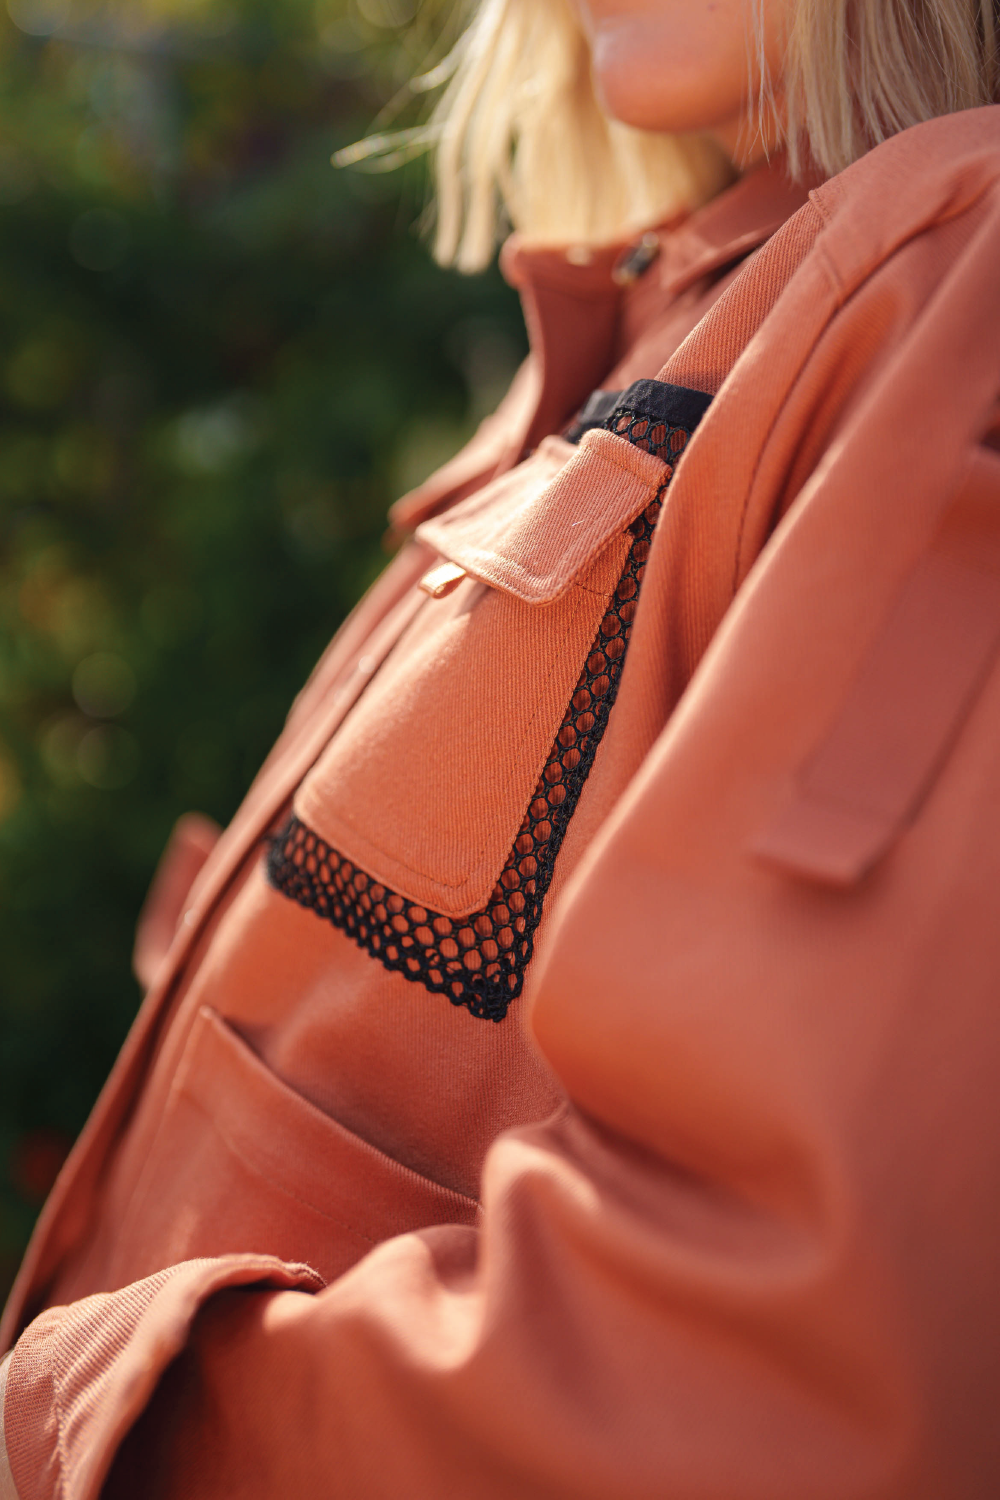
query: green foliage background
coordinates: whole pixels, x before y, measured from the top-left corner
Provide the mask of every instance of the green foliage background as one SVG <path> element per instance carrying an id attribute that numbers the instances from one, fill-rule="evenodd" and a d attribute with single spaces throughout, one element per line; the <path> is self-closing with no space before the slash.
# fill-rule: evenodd
<path id="1" fill-rule="evenodd" d="M 340 619 L 385 561 L 380 542 L 387 504 L 455 448 L 507 379 L 524 343 L 517 303 L 495 273 L 468 281 L 435 268 L 415 229 L 425 192 L 420 165 L 381 177 L 331 169 L 330 152 L 360 136 L 421 62 L 438 15 L 410 0 L 134 0 L 120 8 L 77 0 L 8 0 L 0 24 L 0 1294 L 13 1273 L 49 1179 L 98 1091 L 139 1001 L 130 969 L 131 930 L 155 861 L 178 814 L 194 806 L 227 821 L 277 732 L 291 698 Z"/>

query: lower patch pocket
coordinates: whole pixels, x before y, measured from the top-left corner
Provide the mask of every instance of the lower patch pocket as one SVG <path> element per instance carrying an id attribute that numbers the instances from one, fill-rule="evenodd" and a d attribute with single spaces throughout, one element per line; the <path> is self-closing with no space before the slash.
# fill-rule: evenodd
<path id="1" fill-rule="evenodd" d="M 178 1261 L 233 1252 L 262 1252 L 311 1265 L 328 1281 L 340 1275 L 378 1243 L 397 1234 L 441 1223 L 474 1223 L 477 1203 L 404 1167 L 319 1110 L 274 1075 L 219 1014 L 205 1006 L 195 1020 L 159 1128 L 120 1233 L 113 1283 L 122 1286 Z"/>

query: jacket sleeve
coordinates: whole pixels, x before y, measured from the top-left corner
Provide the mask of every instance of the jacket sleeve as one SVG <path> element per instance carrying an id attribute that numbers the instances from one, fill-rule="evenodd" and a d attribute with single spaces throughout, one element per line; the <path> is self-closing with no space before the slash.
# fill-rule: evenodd
<path id="1" fill-rule="evenodd" d="M 822 508 L 786 527 L 756 580 L 742 592 L 675 716 L 563 895 L 536 979 L 533 1031 L 571 1100 L 555 1119 L 501 1136 L 486 1158 L 482 1228 L 445 1226 L 389 1240 L 328 1288 L 209 1279 L 162 1333 L 161 1296 L 146 1283 L 102 1299 L 99 1319 L 74 1307 L 45 1313 L 17 1343 L 7 1394 L 8 1445 L 21 1500 L 94 1500 L 130 1422 L 142 1411 L 102 1493 L 182 1500 L 476 1496 L 481 1500 L 978 1500 L 1000 1489 L 1000 1449 L 993 1407 L 1000 1361 L 997 1079 L 1000 1074 L 998 863 L 1000 844 L 1000 674 L 988 671 L 916 817 L 868 874 L 838 887 L 799 878 L 753 855 L 805 749 L 821 737 L 870 644 L 885 562 L 868 532 L 833 555 Z"/>
<path id="2" fill-rule="evenodd" d="M 5 1404 L 7 1373 L 11 1357 L 9 1353 L 0 1359 L 0 1500 L 18 1500 L 8 1459 L 4 1431 L 3 1409 Z"/>

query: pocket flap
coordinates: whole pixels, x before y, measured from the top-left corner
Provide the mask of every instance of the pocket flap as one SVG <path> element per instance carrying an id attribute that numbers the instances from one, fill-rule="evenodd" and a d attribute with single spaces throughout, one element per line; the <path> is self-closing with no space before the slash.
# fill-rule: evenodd
<path id="1" fill-rule="evenodd" d="M 474 577 L 529 604 L 549 604 L 564 595 L 613 536 L 618 535 L 643 511 L 667 476 L 668 464 L 606 430 L 587 432 L 577 447 L 560 437 L 547 437 L 528 459 L 443 514 L 422 523 L 415 536 Z"/>

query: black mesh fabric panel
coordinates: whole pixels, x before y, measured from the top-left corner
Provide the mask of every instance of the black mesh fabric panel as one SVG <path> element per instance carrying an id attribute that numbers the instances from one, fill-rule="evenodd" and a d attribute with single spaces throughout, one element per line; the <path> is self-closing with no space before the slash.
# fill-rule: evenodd
<path id="1" fill-rule="evenodd" d="M 357 868 L 294 816 L 270 843 L 266 874 L 274 888 L 334 924 L 387 968 L 469 1010 L 474 1016 L 499 1022 L 521 990 L 558 853 L 600 744 L 619 688 L 652 535 L 675 463 L 710 401 L 706 394 L 645 380 L 622 393 L 599 393 L 604 410 L 611 408 L 602 425 L 670 464 L 657 496 L 630 527 L 631 543 L 624 569 L 585 663 L 513 846 L 486 908 L 468 917 L 456 920 L 422 907 L 391 891 Z"/>

